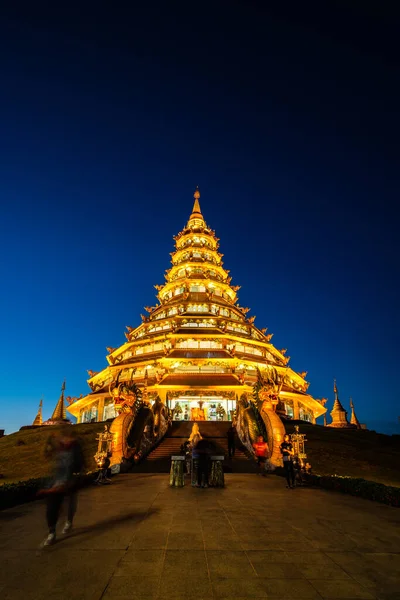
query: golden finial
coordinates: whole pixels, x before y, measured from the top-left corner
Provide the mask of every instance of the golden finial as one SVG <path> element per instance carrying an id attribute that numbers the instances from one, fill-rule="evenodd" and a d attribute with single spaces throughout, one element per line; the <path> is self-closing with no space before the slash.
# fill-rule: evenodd
<path id="1" fill-rule="evenodd" d="M 200 192 L 197 185 L 196 185 L 196 189 L 193 196 L 194 198 L 194 203 L 192 211 L 191 219 L 193 218 L 197 218 L 201 217 L 202 218 L 200 206 L 199 202 L 200 196 Z"/>

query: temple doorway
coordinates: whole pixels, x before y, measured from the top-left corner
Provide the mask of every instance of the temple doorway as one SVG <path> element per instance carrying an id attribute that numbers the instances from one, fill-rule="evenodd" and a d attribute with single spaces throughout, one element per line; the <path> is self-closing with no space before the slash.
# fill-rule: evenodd
<path id="1" fill-rule="evenodd" d="M 220 396 L 187 396 L 183 395 L 170 401 L 170 407 L 173 412 L 173 420 L 178 421 L 231 421 L 236 407 L 236 401 Z"/>

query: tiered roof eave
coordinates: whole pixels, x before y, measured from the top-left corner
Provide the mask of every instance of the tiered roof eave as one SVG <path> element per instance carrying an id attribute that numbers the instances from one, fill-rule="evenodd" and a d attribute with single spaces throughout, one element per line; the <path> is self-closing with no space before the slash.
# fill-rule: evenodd
<path id="1" fill-rule="evenodd" d="M 313 412 L 322 414 L 327 411 L 307 393 L 308 385 L 303 374 L 297 373 L 289 367 L 289 357 L 285 356 L 285 350 L 278 350 L 271 342 L 272 334 L 266 334 L 267 329 L 258 329 L 254 323 L 255 317 L 247 317 L 249 309 L 239 306 L 237 292 L 240 286 L 232 286 L 229 271 L 222 266 L 222 254 L 218 251 L 219 239 L 207 225 L 202 215 L 199 202 L 200 194 L 197 189 L 192 213 L 184 229 L 175 238 L 175 251 L 171 253 L 173 266 L 166 272 L 166 284 L 155 286 L 159 303 L 151 307 L 144 307 L 149 316 L 141 315 L 142 323 L 136 327 L 127 327 L 126 342 L 117 348 L 108 348 L 107 367 L 97 374 L 89 370 L 88 383 L 93 392 L 71 404 L 68 410 L 77 417 L 77 411 L 89 401 L 107 395 L 108 387 L 118 371 L 123 370 L 121 381 L 130 377 L 133 370 L 138 371 L 134 378 L 139 385 L 144 385 L 144 369 L 158 369 L 157 378 L 149 381 L 148 390 L 154 392 L 167 386 L 173 389 L 182 385 L 183 371 L 176 370 L 174 364 L 202 366 L 223 364 L 226 371 L 213 380 L 210 374 L 194 373 L 192 378 L 186 373 L 185 387 L 194 386 L 194 378 L 203 389 L 218 388 L 214 382 L 227 383 L 220 388 L 228 387 L 241 393 L 251 391 L 252 380 L 242 374 L 248 370 L 275 368 L 280 376 L 287 375 L 292 383 L 284 392 L 287 396 L 294 395 L 315 404 Z M 186 344 L 191 340 L 200 340 L 197 349 Z M 173 379 L 182 383 L 174 385 Z M 210 342 L 209 349 L 204 348 Z"/>

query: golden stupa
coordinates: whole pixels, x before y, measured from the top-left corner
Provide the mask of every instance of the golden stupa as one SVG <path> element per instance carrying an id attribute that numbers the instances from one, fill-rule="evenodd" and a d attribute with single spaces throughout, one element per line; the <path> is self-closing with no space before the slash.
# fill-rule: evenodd
<path id="1" fill-rule="evenodd" d="M 230 420 L 236 408 L 236 402 L 243 393 L 251 394 L 259 372 L 274 376 L 280 405 L 280 414 L 313 422 L 327 411 L 322 402 L 313 398 L 307 391 L 309 384 L 305 379 L 306 373 L 297 373 L 290 366 L 285 350 L 279 350 L 270 342 L 273 335 L 255 325 L 255 316 L 249 316 L 250 309 L 239 305 L 237 293 L 241 286 L 232 285 L 230 273 L 224 266 L 215 232 L 206 224 L 200 208 L 200 193 L 198 189 L 194 192 L 194 206 L 187 224 L 175 238 L 175 250 L 171 254 L 172 266 L 165 273 L 165 283 L 156 286 L 158 303 L 154 306 L 146 307 L 147 316 L 141 315 L 141 324 L 136 327 L 127 327 L 126 342 L 118 348 L 108 348 L 107 366 L 99 372 L 88 371 L 91 391 L 87 396 L 72 400 L 67 410 L 80 422 L 99 421 L 114 417 L 116 413 L 110 387 L 119 375 L 119 382 L 132 381 L 146 392 L 150 401 L 157 397 L 172 411 L 175 420 Z"/>

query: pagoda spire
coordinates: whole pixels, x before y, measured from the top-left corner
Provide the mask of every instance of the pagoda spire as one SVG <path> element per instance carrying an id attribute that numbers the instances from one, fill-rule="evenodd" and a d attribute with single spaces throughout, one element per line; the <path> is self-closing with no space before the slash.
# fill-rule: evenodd
<path id="1" fill-rule="evenodd" d="M 356 415 L 352 398 L 350 398 L 351 417 L 350 422 L 353 425 L 359 429 L 361 429 L 361 425 Z"/>
<path id="2" fill-rule="evenodd" d="M 347 428 L 351 427 L 351 426 L 347 419 L 347 412 L 342 405 L 339 399 L 338 388 L 337 389 L 336 378 L 334 381 L 334 392 L 335 398 L 333 408 L 331 412 L 332 423 L 328 426 L 338 428 Z"/>
<path id="3" fill-rule="evenodd" d="M 204 221 L 204 218 L 201 212 L 200 204 L 199 202 L 200 196 L 200 192 L 197 185 L 196 185 L 196 189 L 193 196 L 194 198 L 194 202 L 193 206 L 192 213 L 189 219 L 189 223 L 194 219 L 201 219 L 201 221 Z"/>
<path id="4" fill-rule="evenodd" d="M 66 420 L 66 410 L 64 401 L 65 381 L 64 379 L 61 390 L 61 394 L 59 399 L 53 412 L 51 419 L 53 421 Z"/>
<path id="5" fill-rule="evenodd" d="M 32 424 L 34 426 L 41 426 L 43 421 L 42 417 L 42 413 L 43 401 L 41 398 L 39 405 L 39 407 L 38 412 Z"/>
<path id="6" fill-rule="evenodd" d="M 198 186 L 196 186 L 196 189 L 194 193 L 194 203 L 192 211 L 192 215 L 194 213 L 201 215 L 201 211 L 199 202 L 200 196 L 200 192 Z"/>

